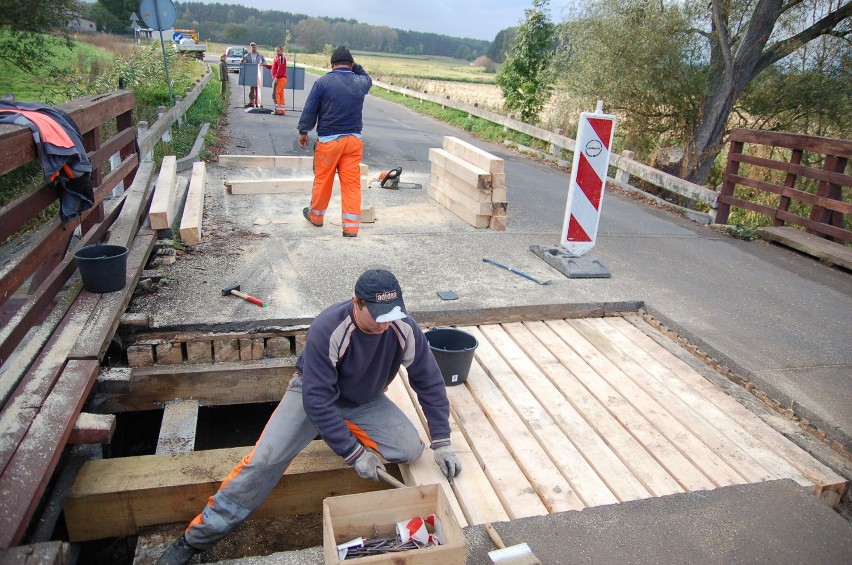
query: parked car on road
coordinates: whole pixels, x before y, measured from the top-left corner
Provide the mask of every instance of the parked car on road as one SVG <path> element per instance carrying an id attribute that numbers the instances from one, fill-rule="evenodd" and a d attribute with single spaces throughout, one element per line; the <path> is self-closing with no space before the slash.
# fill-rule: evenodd
<path id="1" fill-rule="evenodd" d="M 242 59 L 248 52 L 247 48 L 243 46 L 229 46 L 226 52 L 226 64 L 229 72 L 239 72 L 239 66 Z"/>

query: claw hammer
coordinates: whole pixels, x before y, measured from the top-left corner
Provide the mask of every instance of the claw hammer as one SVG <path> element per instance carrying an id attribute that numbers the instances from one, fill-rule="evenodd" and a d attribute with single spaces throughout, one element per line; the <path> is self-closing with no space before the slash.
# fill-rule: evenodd
<path id="1" fill-rule="evenodd" d="M 238 297 L 242 298 L 249 302 L 253 303 L 261 307 L 265 307 L 265 303 L 258 299 L 242 292 L 240 292 L 240 285 L 234 285 L 229 287 L 222 289 L 222 296 L 234 295 Z"/>

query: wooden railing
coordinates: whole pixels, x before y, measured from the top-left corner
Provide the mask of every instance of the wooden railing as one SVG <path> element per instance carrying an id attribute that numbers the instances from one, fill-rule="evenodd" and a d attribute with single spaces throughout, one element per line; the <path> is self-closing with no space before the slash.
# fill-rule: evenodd
<path id="1" fill-rule="evenodd" d="M 804 228 L 808 233 L 840 243 L 852 243 L 852 231 L 846 228 L 844 216 L 852 213 L 852 203 L 843 201 L 843 187 L 852 187 L 852 177 L 844 173 L 852 153 L 852 141 L 788 133 L 737 129 L 731 132 L 729 154 L 722 187 L 718 200 L 717 223 L 727 223 L 731 205 L 771 217 L 775 227 L 790 224 Z M 736 197 L 735 190 L 737 186 L 746 187 L 756 191 L 778 195 L 777 206 L 773 207 Z M 746 144 L 783 149 L 780 153 L 789 155 L 789 161 L 747 154 Z M 767 177 L 766 170 L 784 173 L 783 185 L 754 177 Z M 822 168 L 816 168 L 802 163 L 804 155 L 811 157 L 818 154 L 823 164 Z M 805 204 L 806 216 L 790 211 L 796 202 Z M 796 186 L 798 181 L 800 185 L 809 180 L 816 184 L 815 193 Z M 741 164 L 750 165 L 748 177 L 740 173 Z"/>
<path id="2" fill-rule="evenodd" d="M 135 97 L 130 91 L 116 91 L 109 94 L 81 98 L 59 107 L 70 114 L 81 131 L 85 148 L 93 167 L 92 177 L 95 199 L 95 206 L 83 213 L 81 224 L 82 236 L 87 239 L 93 226 L 99 226 L 101 238 L 109 227 L 105 222 L 104 200 L 121 181 L 127 187 L 132 182 L 138 163 L 135 145 L 136 132 L 131 118 Z M 24 302 L 6 310 L 19 311 L 0 331 L 0 364 L 4 363 L 32 326 L 39 323 L 59 292 L 76 270 L 75 262 L 65 259 L 72 240 L 76 223 L 63 227 L 57 217 L 39 230 L 38 234 L 14 253 L 0 271 L 0 306 L 5 305 L 25 282 L 29 284 L 27 291 L 20 293 Z M 49 183 L 45 182 L 0 209 L 0 241 L 6 240 L 53 205 L 59 194 Z M 25 127 L 2 125 L 0 129 L 0 176 L 38 158 L 31 131 Z M 103 176 L 101 171 L 115 153 L 120 156 L 120 164 Z M 114 121 L 115 134 L 102 142 L 104 124 Z"/>

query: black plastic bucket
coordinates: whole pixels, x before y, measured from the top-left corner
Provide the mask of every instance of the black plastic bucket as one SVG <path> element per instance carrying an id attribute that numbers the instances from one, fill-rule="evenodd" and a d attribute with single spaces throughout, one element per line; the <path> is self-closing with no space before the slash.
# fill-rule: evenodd
<path id="1" fill-rule="evenodd" d="M 474 336 L 464 331 L 453 328 L 437 328 L 426 331 L 425 335 L 447 386 L 452 386 L 464 383 L 467 379 L 478 342 Z"/>
<path id="2" fill-rule="evenodd" d="M 117 291 L 123 289 L 126 283 L 126 265 L 128 250 L 125 246 L 103 244 L 85 246 L 74 253 L 84 286 L 87 291 L 95 293 L 103 293 Z"/>

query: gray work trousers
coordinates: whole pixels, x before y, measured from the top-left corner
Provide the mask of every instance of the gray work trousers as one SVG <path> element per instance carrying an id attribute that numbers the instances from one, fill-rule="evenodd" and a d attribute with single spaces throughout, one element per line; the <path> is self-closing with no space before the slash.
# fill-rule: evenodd
<path id="1" fill-rule="evenodd" d="M 192 546 L 203 550 L 211 547 L 240 524 L 265 500 L 295 456 L 317 437 L 318 432 L 304 411 L 302 400 L 302 378 L 296 375 L 290 382 L 287 391 L 267 423 L 252 452 L 237 464 L 201 513 L 186 528 L 185 537 Z M 382 395 L 369 403 L 356 407 L 339 409 L 342 416 L 350 426 L 359 428 L 385 461 L 396 463 L 410 462 L 417 459 L 425 447 L 413 425 L 395 404 Z"/>

